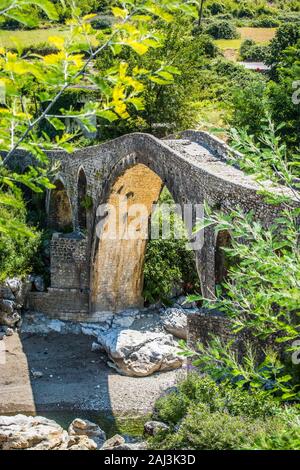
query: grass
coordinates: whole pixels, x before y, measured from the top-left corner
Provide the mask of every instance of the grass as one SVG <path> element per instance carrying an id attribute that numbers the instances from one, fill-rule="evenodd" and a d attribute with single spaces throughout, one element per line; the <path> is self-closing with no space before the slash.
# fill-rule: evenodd
<path id="1" fill-rule="evenodd" d="M 34 46 L 39 44 L 47 42 L 48 37 L 53 36 L 64 36 L 68 33 L 62 28 L 50 28 L 48 29 L 42 29 L 25 31 L 21 30 L 12 30 L 14 31 L 6 30 L 0 30 L 0 47 L 11 48 L 16 48 L 16 42 L 19 43 L 25 47 Z"/>
<path id="2" fill-rule="evenodd" d="M 220 39 L 215 41 L 215 44 L 223 51 L 226 58 L 232 60 L 237 60 L 238 56 L 238 52 L 242 43 L 246 39 L 250 39 L 254 40 L 257 44 L 267 44 L 274 37 L 276 32 L 276 28 L 260 28 L 244 27 L 238 29 L 240 34 L 240 38 L 236 39 Z"/>

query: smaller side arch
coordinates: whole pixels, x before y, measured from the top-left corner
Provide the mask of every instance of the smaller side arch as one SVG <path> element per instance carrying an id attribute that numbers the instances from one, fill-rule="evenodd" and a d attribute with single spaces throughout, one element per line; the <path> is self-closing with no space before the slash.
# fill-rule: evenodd
<path id="1" fill-rule="evenodd" d="M 72 231 L 73 227 L 73 223 L 72 210 L 70 200 L 66 188 L 61 178 L 57 178 L 54 183 L 55 188 L 50 191 L 48 201 L 48 223 L 49 227 L 55 230 L 65 232 Z"/>
<path id="2" fill-rule="evenodd" d="M 87 227 L 87 202 L 86 198 L 87 194 L 87 179 L 83 168 L 81 167 L 79 170 L 78 174 L 77 183 L 77 208 L 78 222 L 78 226 L 79 230 L 85 230 Z"/>

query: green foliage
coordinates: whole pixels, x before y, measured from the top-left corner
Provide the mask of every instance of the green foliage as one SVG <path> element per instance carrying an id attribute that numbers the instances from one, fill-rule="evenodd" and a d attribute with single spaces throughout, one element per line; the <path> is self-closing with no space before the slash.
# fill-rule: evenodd
<path id="1" fill-rule="evenodd" d="M 155 419 L 161 419 L 171 426 L 168 432 L 161 432 L 149 441 L 151 447 L 157 449 L 177 449 L 222 450 L 246 448 L 254 447 L 271 433 L 287 433 L 290 427 L 299 431 L 299 412 L 294 408 L 283 408 L 276 400 L 266 397 L 261 391 L 254 391 L 250 392 L 236 389 L 229 385 L 219 384 L 207 376 L 200 376 L 195 373 L 189 373 L 186 379 L 178 385 L 177 390 L 168 393 L 157 401 L 155 407 Z M 287 443 L 285 449 L 290 448 Z"/>
<path id="2" fill-rule="evenodd" d="M 199 289 L 198 278 L 195 265 L 194 252 L 187 247 L 187 239 L 181 218 L 175 213 L 173 208 L 174 202 L 168 190 L 165 187 L 160 198 L 159 203 L 171 208 L 170 223 L 170 238 L 164 239 L 161 234 L 161 230 L 164 218 L 164 207 L 161 211 L 158 206 L 156 213 L 152 217 L 153 222 L 160 231 L 160 237 L 156 239 L 149 239 L 145 256 L 144 273 L 144 289 L 143 293 L 145 300 L 151 303 L 160 300 L 167 302 L 172 295 L 172 291 L 176 286 L 180 286 L 186 292 L 190 292 L 195 289 Z M 177 238 L 176 231 L 181 235 Z"/>
<path id="3" fill-rule="evenodd" d="M 216 231 L 228 231 L 231 238 L 231 245 L 225 248 L 227 257 L 239 261 L 229 268 L 227 277 L 222 290 L 215 301 L 206 301 L 206 306 L 220 309 L 230 318 L 234 332 L 239 333 L 246 331 L 249 335 L 268 342 L 273 348 L 266 351 L 254 351 L 250 348 L 240 361 L 231 342 L 224 344 L 217 338 L 212 339 L 210 345 L 200 347 L 199 358 L 195 363 L 216 379 L 234 382 L 237 387 L 262 388 L 266 394 L 278 395 L 281 400 L 299 399 L 299 366 L 291 364 L 291 361 L 278 356 L 275 350 L 285 351 L 287 359 L 293 350 L 291 343 L 299 337 L 300 269 L 299 234 L 298 225 L 299 209 L 293 209 L 290 205 L 290 198 L 294 197 L 294 202 L 299 201 L 299 182 L 294 178 L 298 172 L 297 159 L 290 161 L 286 154 L 286 147 L 278 136 L 273 125 L 269 122 L 269 126 L 260 137 L 260 145 L 256 144 L 251 136 L 235 132 L 234 136 L 237 150 L 243 151 L 239 159 L 233 158 L 234 163 L 238 163 L 243 170 L 254 175 L 259 183 L 269 177 L 274 183 L 283 182 L 290 188 L 290 197 L 280 195 L 274 196 L 264 189 L 260 191 L 269 203 L 284 203 L 286 207 L 270 227 L 266 228 L 253 219 L 253 213 L 243 214 L 238 208 L 227 214 L 213 213 L 207 208 L 208 219 L 205 224 L 214 224 Z M 258 358 L 264 352 L 264 359 Z"/>
<path id="4" fill-rule="evenodd" d="M 292 427 L 291 429 L 287 429 L 276 432 L 272 432 L 268 435 L 263 435 L 257 438 L 254 443 L 251 449 L 256 450 L 287 450 L 285 449 L 294 450 L 300 450 L 300 436 L 298 427 Z"/>
<path id="5" fill-rule="evenodd" d="M 144 89 L 143 80 L 148 79 L 161 85 L 171 84 L 177 69 L 164 63 L 159 65 L 157 70 L 140 69 L 136 67 L 129 72 L 127 62 L 116 58 L 125 50 L 130 50 L 139 55 L 144 55 L 151 49 L 161 47 L 161 36 L 148 26 L 153 18 L 159 18 L 163 22 L 171 22 L 178 11 L 182 11 L 187 15 L 193 17 L 196 12 L 192 2 L 170 1 L 158 0 L 114 2 L 109 5 L 105 3 L 114 19 L 106 30 L 97 31 L 92 25 L 95 14 L 84 15 L 88 10 L 99 3 L 83 2 L 79 6 L 72 0 L 66 2 L 69 19 L 67 23 L 68 33 L 48 38 L 49 48 L 44 55 L 34 54 L 30 51 L 24 51 L 24 44 L 17 44 L 15 53 L 0 47 L 0 81 L 1 95 L 0 118 L 0 148 L 3 158 L 0 162 L 2 170 L 20 148 L 36 157 L 37 165 L 23 174 L 12 173 L 0 174 L 1 196 L 1 208 L 5 209 L 12 203 L 4 196 L 9 188 L 13 189 L 20 183 L 35 191 L 40 192 L 45 188 L 51 188 L 48 178 L 49 170 L 45 151 L 59 148 L 71 152 L 74 148 L 73 144 L 83 131 L 90 133 L 96 132 L 95 124 L 97 117 L 102 122 L 110 123 L 129 118 L 131 109 L 142 110 L 143 106 L 141 95 Z M 46 15 L 50 21 L 59 19 L 56 7 L 61 3 L 48 0 L 3 0 L 0 9 L 0 21 L 13 20 L 30 27 L 40 22 L 42 15 Z M 76 107 L 71 104 L 63 108 L 55 109 L 61 99 L 71 87 L 84 88 L 92 84 L 96 92 L 97 99 L 85 101 Z M 115 57 L 114 63 L 107 69 L 103 68 L 97 75 L 87 66 L 107 48 L 110 48 Z M 8 226 L 4 217 L 0 221 L 0 231 L 8 231 Z M 71 120 L 75 125 L 75 129 L 68 125 Z M 44 126 L 46 120 L 49 127 Z"/>
<path id="6" fill-rule="evenodd" d="M 269 46 L 269 54 L 268 63 L 272 66 L 274 70 L 280 65 L 282 59 L 282 55 L 288 47 L 296 45 L 300 37 L 300 23 L 289 23 L 281 25 L 277 30 L 275 36 L 272 40 Z"/>
<path id="7" fill-rule="evenodd" d="M 169 77 L 166 69 L 158 76 L 149 80 L 145 77 L 142 81 L 144 88 L 143 93 L 143 109 L 139 110 L 131 109 L 131 118 L 117 126 L 106 126 L 104 137 L 109 138 L 132 131 L 146 131 L 161 136 L 195 126 L 198 121 L 198 104 L 201 100 L 201 93 L 203 80 L 202 73 L 204 68 L 211 58 L 216 57 L 218 53 L 217 49 L 210 37 L 196 32 L 193 26 L 193 22 L 179 14 L 173 23 L 166 23 L 159 21 L 155 21 L 155 28 L 162 38 L 161 47 L 150 51 L 147 55 L 139 56 L 128 51 L 124 51 L 120 58 L 128 61 L 130 70 L 137 68 L 142 69 L 150 69 L 155 63 L 158 70 L 166 63 L 172 64 L 171 71 L 178 70 L 174 74 L 172 83 L 165 83 L 165 79 Z M 97 62 L 97 68 L 102 69 L 104 64 L 110 64 L 114 60 L 111 54 L 107 54 Z"/>
<path id="8" fill-rule="evenodd" d="M 242 60 L 251 61 L 262 61 L 262 62 L 266 61 L 266 60 L 268 56 L 268 50 L 267 46 L 265 46 L 257 45 L 254 41 L 250 39 L 245 39 L 241 45 L 240 50 L 240 56 Z"/>
<path id="9" fill-rule="evenodd" d="M 4 193 L 1 193 L 1 202 L 5 205 L 0 205 L 0 281 L 3 281 L 6 277 L 22 276 L 29 272 L 31 268 L 33 260 L 36 254 L 40 238 L 40 234 L 35 230 L 26 224 L 26 208 L 21 196 L 20 192 L 14 193 L 6 192 L 4 202 Z"/>
<path id="10" fill-rule="evenodd" d="M 208 25 L 208 26 L 205 30 L 206 33 L 210 35 L 215 39 L 234 39 L 239 37 L 238 31 L 233 23 L 229 21 L 215 21 Z"/>

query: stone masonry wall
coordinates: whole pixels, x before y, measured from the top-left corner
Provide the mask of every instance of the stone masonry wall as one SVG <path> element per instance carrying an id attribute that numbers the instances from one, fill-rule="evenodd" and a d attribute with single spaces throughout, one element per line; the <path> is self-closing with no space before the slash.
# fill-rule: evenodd
<path id="1" fill-rule="evenodd" d="M 89 289 L 89 259 L 87 249 L 87 240 L 75 234 L 65 235 L 56 233 L 53 236 L 51 243 L 51 287 L 56 288 L 64 288 L 68 289 L 72 288 L 83 289 Z"/>
<path id="2" fill-rule="evenodd" d="M 176 203 L 182 206 L 184 203 L 201 204 L 205 201 L 212 207 L 227 212 L 238 206 L 245 212 L 252 210 L 256 219 L 267 227 L 282 210 L 281 206 L 268 205 L 257 191 L 261 188 L 255 180 L 238 169 L 227 164 L 226 157 L 231 150 L 225 143 L 204 132 L 187 131 L 178 139 L 160 140 L 150 135 L 133 133 L 103 144 L 86 148 L 76 151 L 71 155 L 64 152 L 55 152 L 48 154 L 51 161 L 59 163 L 59 171 L 54 180 L 62 181 L 70 202 L 73 219 L 73 234 L 54 236 L 51 246 L 51 289 L 46 293 L 32 293 L 30 309 L 47 312 L 58 317 L 67 315 L 76 317 L 77 313 L 86 311 L 87 321 L 96 313 L 90 310 L 89 291 L 98 274 L 91 268 L 98 253 L 99 241 L 95 234 L 95 228 L 99 222 L 97 211 L 99 204 L 107 203 L 116 182 L 126 171 L 141 163 L 154 173 L 170 191 Z M 203 296 L 213 297 L 215 288 L 216 241 L 212 230 L 209 226 L 203 233 L 203 246 L 194 252 Z M 79 236 L 78 214 L 80 201 L 78 183 L 80 171 L 86 178 L 86 195 L 92 200 L 87 215 L 87 227 L 84 238 Z M 266 182 L 265 187 L 274 193 L 288 195 L 293 200 L 293 193 L 284 187 L 275 187 Z M 114 298 L 121 298 L 124 287 L 123 281 L 125 273 L 121 273 L 116 284 Z M 135 266 L 142 266 L 143 260 L 135 259 Z M 23 161 L 29 164 L 29 159 L 27 154 L 24 160 L 17 158 L 18 162 Z M 101 259 L 97 259 L 97 269 L 101 271 Z M 48 207 L 50 207 L 51 197 L 51 192 L 48 196 Z M 108 271 L 108 275 L 115 276 L 115 272 Z M 102 292 L 97 291 L 97 297 L 101 298 Z M 143 184 L 147 189 L 147 180 Z M 126 270 L 126 262 L 122 266 Z"/>

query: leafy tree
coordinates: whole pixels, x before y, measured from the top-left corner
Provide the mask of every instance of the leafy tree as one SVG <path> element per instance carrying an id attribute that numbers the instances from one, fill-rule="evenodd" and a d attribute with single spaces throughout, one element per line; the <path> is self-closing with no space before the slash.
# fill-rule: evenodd
<path id="1" fill-rule="evenodd" d="M 231 343 L 223 344 L 214 337 L 209 346 L 201 347 L 199 360 L 195 362 L 217 379 L 226 379 L 242 387 L 256 388 L 261 387 L 267 392 L 280 396 L 282 400 L 300 399 L 299 382 L 299 368 L 292 365 L 290 359 L 284 364 L 276 354 L 280 349 L 286 353 L 286 359 L 291 355 L 293 341 L 299 337 L 300 270 L 299 221 L 300 184 L 296 177 L 298 175 L 299 157 L 289 160 L 286 148 L 271 122 L 261 135 L 259 144 L 244 132 L 233 134 L 236 148 L 243 152 L 238 162 L 234 160 L 243 170 L 254 175 L 259 183 L 268 179 L 276 184 L 284 182 L 290 190 L 290 197 L 270 194 L 261 183 L 261 192 L 270 204 L 284 204 L 285 208 L 271 226 L 266 228 L 253 219 L 253 213 L 243 214 L 239 208 L 232 210 L 231 214 L 212 213 L 207 207 L 208 221 L 204 224 L 213 224 L 217 232 L 225 230 L 230 234 L 231 246 L 224 248 L 225 254 L 236 262 L 228 269 L 228 275 L 215 301 L 204 301 L 206 306 L 220 309 L 231 319 L 233 331 L 240 332 L 245 330 L 254 337 L 273 343 L 273 347 L 265 355 L 264 361 L 259 365 L 259 356 L 249 351 L 240 364 Z"/>
<path id="2" fill-rule="evenodd" d="M 73 134 L 66 131 L 65 118 L 73 119 L 89 130 L 94 130 L 94 117 L 98 117 L 107 122 L 118 122 L 129 117 L 129 108 L 143 109 L 143 103 L 140 95 L 145 88 L 140 79 L 161 77 L 161 82 L 170 83 L 174 73 L 161 65 L 157 70 L 141 70 L 137 68 L 129 73 L 127 61 L 118 61 L 117 57 L 125 49 L 130 49 L 140 55 L 146 54 L 150 49 L 160 47 L 160 37 L 149 26 L 153 18 L 158 18 L 169 23 L 180 9 L 188 15 L 195 15 L 194 2 L 182 2 L 178 0 L 158 0 L 114 2 L 110 10 L 114 20 L 110 28 L 104 31 L 96 31 L 92 26 L 91 22 L 95 17 L 94 13 L 84 16 L 74 1 L 70 0 L 68 7 L 71 13 L 71 19 L 67 22 L 68 34 L 63 37 L 50 37 L 48 41 L 56 51 L 40 57 L 30 53 L 24 56 L 22 44 L 17 44 L 17 52 L 0 49 L 0 86 L 1 94 L 0 121 L 0 150 L 4 156 L 0 164 L 0 206 L 10 207 L 17 203 L 14 192 L 15 185 L 22 184 L 34 191 L 40 191 L 52 187 L 47 177 L 49 172 L 45 151 L 59 147 L 72 152 L 74 139 L 78 137 L 79 130 Z M 49 0 L 5 0 L 0 6 L 0 19 L 12 18 L 23 24 L 29 25 L 28 6 L 40 9 L 51 19 L 57 20 L 58 16 L 54 2 Z M 57 114 L 53 113 L 54 106 L 68 89 L 79 86 L 91 84 L 98 90 L 98 101 L 88 102 L 80 110 L 66 109 Z M 16 155 L 17 150 L 25 150 L 35 156 L 38 164 L 24 173 L 10 172 L 6 169 L 13 158 L 21 158 L 21 154 Z M 116 58 L 114 66 L 97 74 L 90 66 L 96 58 L 108 48 L 112 50 Z M 46 119 L 55 130 L 60 131 L 52 141 L 48 135 L 40 133 L 40 124 Z M 12 226 L 12 237 L 18 226 L 22 233 L 26 227 L 20 223 Z M 1 218 L 0 223 L 0 232 L 5 232 L 8 228 Z M 163 80 L 163 72 L 168 73 L 168 79 Z"/>

